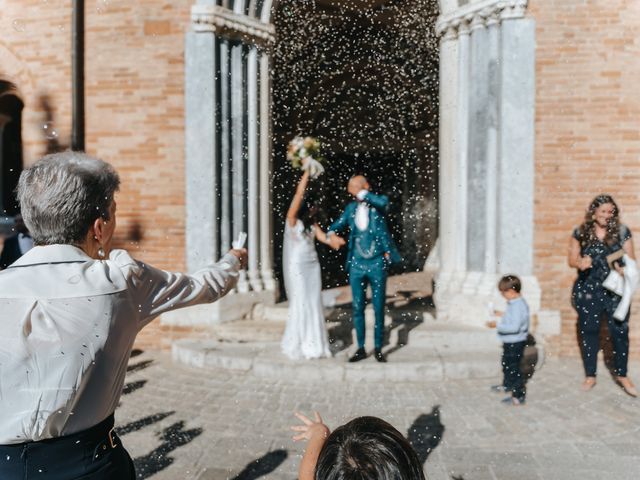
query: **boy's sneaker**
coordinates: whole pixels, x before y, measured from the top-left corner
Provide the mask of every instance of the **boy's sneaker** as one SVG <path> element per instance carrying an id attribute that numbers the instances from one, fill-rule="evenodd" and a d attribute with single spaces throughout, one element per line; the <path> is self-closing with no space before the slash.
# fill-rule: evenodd
<path id="1" fill-rule="evenodd" d="M 504 393 L 508 392 L 508 389 L 503 385 L 492 385 L 489 390 L 495 393 Z"/>
<path id="2" fill-rule="evenodd" d="M 526 401 L 524 397 L 516 397 L 510 396 L 512 397 L 507 397 L 502 400 L 501 403 L 502 403 L 509 406 L 520 406 L 524 405 Z"/>

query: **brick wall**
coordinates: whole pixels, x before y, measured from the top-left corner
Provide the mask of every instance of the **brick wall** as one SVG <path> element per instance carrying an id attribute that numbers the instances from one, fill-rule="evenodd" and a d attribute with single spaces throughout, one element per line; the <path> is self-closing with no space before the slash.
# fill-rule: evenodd
<path id="1" fill-rule="evenodd" d="M 563 315 L 562 336 L 555 347 L 564 354 L 576 354 L 575 317 L 569 302 L 574 272 L 566 266 L 567 243 L 572 227 L 580 223 L 584 210 L 592 197 L 601 192 L 611 192 L 621 205 L 623 220 L 640 236 L 640 199 L 637 194 L 640 160 L 640 101 L 636 87 L 640 72 L 640 47 L 636 32 L 640 31 L 640 3 L 627 1 L 542 0 L 530 2 L 530 11 L 537 23 L 536 204 L 535 272 L 542 284 L 544 308 L 559 309 Z M 118 244 L 132 250 L 135 256 L 165 269 L 184 269 L 184 163 L 183 66 L 184 38 L 192 0 L 165 1 L 161 0 L 87 0 L 86 5 L 86 109 L 87 151 L 113 163 L 122 174 L 122 190 L 118 198 Z M 0 76 L 16 83 L 24 99 L 23 132 L 27 165 L 44 153 L 46 145 L 43 128 L 47 118 L 41 99 L 47 99 L 59 143 L 70 144 L 70 94 L 71 0 L 4 0 L 0 20 Z M 168 346 L 168 339 L 190 333 L 153 323 L 140 338 L 142 345 Z M 632 328 L 632 352 L 640 355 L 640 328 Z"/>
<path id="2" fill-rule="evenodd" d="M 530 11 L 537 24 L 536 83 L 537 87 L 536 118 L 535 273 L 541 282 L 543 307 L 562 311 L 562 336 L 557 346 L 563 354 L 578 354 L 575 325 L 576 315 L 570 305 L 570 291 L 576 273 L 567 266 L 566 258 L 570 233 L 582 220 L 587 206 L 595 195 L 605 192 L 612 194 L 621 208 L 621 218 L 636 234 L 640 236 L 640 198 L 637 193 L 640 179 L 640 98 L 638 94 L 638 79 L 640 75 L 640 43 L 637 38 L 640 27 L 640 3 L 628 1 L 543 0 L 530 2 Z M 631 319 L 631 351 L 633 356 L 640 357 L 640 330 Z"/>
<path id="3" fill-rule="evenodd" d="M 112 163 L 122 176 L 122 187 L 118 197 L 117 246 L 129 249 L 137 257 L 159 267 L 178 271 L 184 269 L 184 77 L 184 33 L 188 27 L 192 0 L 87 0 L 85 17 L 86 147 L 87 151 Z M 47 141 L 43 127 L 48 119 L 42 100 L 46 99 L 50 109 L 51 125 L 58 134 L 56 139 L 63 147 L 70 144 L 71 114 L 71 0 L 4 0 L 0 20 L 0 77 L 16 83 L 25 104 L 23 116 L 23 138 L 25 149 L 25 164 L 30 165 L 46 151 Z M 168 345 L 165 339 L 185 333 L 160 327 L 157 321 L 147 328 L 141 340 L 143 345 Z"/>

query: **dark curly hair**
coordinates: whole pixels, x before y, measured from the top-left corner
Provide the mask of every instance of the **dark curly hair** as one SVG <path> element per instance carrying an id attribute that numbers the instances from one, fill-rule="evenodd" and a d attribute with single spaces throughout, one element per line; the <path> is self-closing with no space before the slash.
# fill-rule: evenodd
<path id="1" fill-rule="evenodd" d="M 606 194 L 602 194 L 595 197 L 590 204 L 588 209 L 585 215 L 585 219 L 578 229 L 578 240 L 582 248 L 587 247 L 599 241 L 595 232 L 595 213 L 596 209 L 605 204 L 611 204 L 613 207 L 613 215 L 609 220 L 606 229 L 606 235 L 603 242 L 610 246 L 620 241 L 619 208 L 611 195 Z"/>
<path id="2" fill-rule="evenodd" d="M 425 480 L 422 464 L 413 448 L 404 436 L 390 424 L 376 417 L 359 417 L 336 429 L 328 438 L 319 455 L 315 473 L 315 480 Z"/>
<path id="3" fill-rule="evenodd" d="M 313 225 L 317 223 L 321 223 L 324 219 L 324 204 L 325 200 L 324 189 L 321 183 L 317 181 L 311 180 L 306 190 L 299 210 L 296 217 L 301 220 L 304 226 L 305 230 L 310 230 Z"/>

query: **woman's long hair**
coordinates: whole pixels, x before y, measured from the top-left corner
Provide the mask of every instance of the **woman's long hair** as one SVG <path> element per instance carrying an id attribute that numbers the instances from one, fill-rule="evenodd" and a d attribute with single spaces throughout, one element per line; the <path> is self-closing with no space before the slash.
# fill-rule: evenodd
<path id="1" fill-rule="evenodd" d="M 318 180 L 310 180 L 306 190 L 299 210 L 296 217 L 303 222 L 305 230 L 310 230 L 313 225 L 322 222 L 324 209 L 323 208 L 325 199 L 323 186 Z"/>
<path id="2" fill-rule="evenodd" d="M 404 436 L 390 424 L 376 417 L 359 417 L 336 429 L 328 438 L 319 455 L 315 472 L 315 480 L 424 480 L 425 478 L 422 465 L 416 453 Z"/>
<path id="3" fill-rule="evenodd" d="M 619 209 L 612 196 L 606 194 L 602 194 L 595 197 L 590 204 L 585 216 L 584 221 L 578 229 L 579 242 L 582 248 L 587 247 L 599 241 L 595 232 L 595 213 L 596 209 L 605 204 L 611 204 L 613 207 L 613 215 L 609 220 L 606 229 L 606 234 L 604 239 L 604 243 L 610 246 L 620 241 Z"/>

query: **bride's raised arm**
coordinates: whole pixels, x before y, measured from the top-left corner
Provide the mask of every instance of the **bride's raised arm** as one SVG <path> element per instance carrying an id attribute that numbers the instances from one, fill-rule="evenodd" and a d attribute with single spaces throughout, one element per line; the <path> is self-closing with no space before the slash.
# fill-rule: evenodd
<path id="1" fill-rule="evenodd" d="M 298 218 L 298 213 L 301 207 L 305 191 L 309 181 L 310 175 L 308 170 L 303 173 L 303 174 L 299 182 L 295 193 L 286 216 L 288 224 L 291 227 L 295 226 Z"/>

